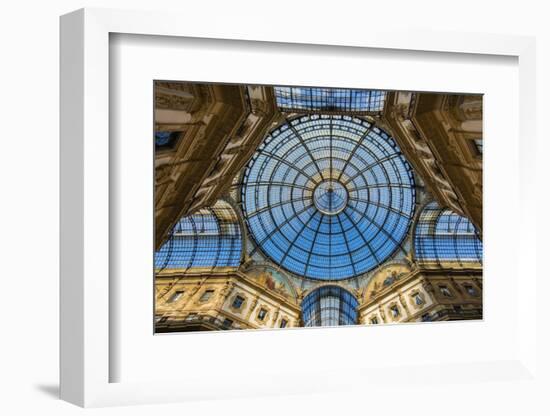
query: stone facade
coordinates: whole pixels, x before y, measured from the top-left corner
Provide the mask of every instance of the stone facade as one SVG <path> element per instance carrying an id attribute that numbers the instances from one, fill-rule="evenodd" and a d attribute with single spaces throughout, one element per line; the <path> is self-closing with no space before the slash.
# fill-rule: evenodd
<path id="1" fill-rule="evenodd" d="M 389 92 L 387 99 L 382 122 L 392 134 L 403 152 L 429 191 L 442 206 L 450 208 L 459 215 L 466 216 L 476 226 L 481 236 L 482 224 L 482 138 L 482 95 L 464 95 L 402 92 Z"/>
<path id="2" fill-rule="evenodd" d="M 164 272 L 156 277 L 156 330 L 160 332 L 213 330 L 220 329 L 249 329 L 290 328 L 300 326 L 300 310 L 295 296 L 274 291 L 257 279 L 244 273 L 231 271 L 227 272 L 217 271 L 215 273 L 207 272 L 203 274 L 198 273 Z"/>
<path id="3" fill-rule="evenodd" d="M 189 215 L 204 207 L 211 205 L 227 191 L 233 179 L 249 159 L 278 116 L 275 105 L 272 87 L 166 82 L 155 82 L 155 132 L 173 133 L 177 138 L 168 146 L 158 148 L 155 153 L 155 222 L 156 226 L 155 249 L 159 248 L 166 239 L 169 232 L 181 216 Z"/>
<path id="4" fill-rule="evenodd" d="M 163 272 L 156 278 L 156 332 L 176 332 L 222 330 L 287 328 L 303 326 L 300 303 L 306 293 L 288 295 L 275 291 L 245 272 L 219 270 L 214 273 L 210 272 L 202 273 Z M 406 265 L 393 265 L 377 273 L 365 288 L 353 291 L 359 300 L 358 313 L 358 324 L 375 324 L 482 319 L 482 277 L 480 268 L 465 270 L 424 270 L 415 268 L 411 270 Z M 337 285 L 349 289 L 344 282 Z"/>
<path id="5" fill-rule="evenodd" d="M 464 270 L 423 270 L 418 268 L 408 271 L 403 266 L 399 272 L 394 269 L 381 272 L 378 276 L 374 277 L 364 291 L 359 308 L 359 322 L 363 324 L 375 324 L 409 322 L 421 322 L 474 319 L 482 319 L 482 291 L 481 268 L 475 268 Z"/>

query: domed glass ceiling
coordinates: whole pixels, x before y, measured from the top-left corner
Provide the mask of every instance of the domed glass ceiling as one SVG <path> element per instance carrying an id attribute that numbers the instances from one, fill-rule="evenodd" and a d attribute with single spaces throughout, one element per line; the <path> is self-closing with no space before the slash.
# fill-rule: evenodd
<path id="1" fill-rule="evenodd" d="M 262 251 L 277 264 L 298 275 L 321 280 L 341 280 L 367 272 L 389 258 L 401 244 L 407 232 L 413 215 L 415 195 L 412 171 L 393 140 L 389 135 L 366 120 L 345 116 L 308 115 L 288 121 L 268 135 L 246 167 L 242 188 L 243 212 L 252 236 Z"/>

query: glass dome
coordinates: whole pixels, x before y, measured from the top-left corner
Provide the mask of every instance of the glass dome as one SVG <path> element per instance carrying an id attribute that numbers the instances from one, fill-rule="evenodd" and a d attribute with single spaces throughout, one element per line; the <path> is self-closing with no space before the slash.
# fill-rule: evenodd
<path id="1" fill-rule="evenodd" d="M 251 234 L 261 250 L 277 264 L 298 275 L 320 280 L 341 280 L 367 272 L 388 259 L 401 244 L 407 233 L 413 214 L 415 197 L 414 182 L 412 172 L 395 142 L 387 133 L 365 120 L 347 116 L 308 115 L 290 120 L 268 135 L 245 169 L 242 188 L 243 212 Z"/>

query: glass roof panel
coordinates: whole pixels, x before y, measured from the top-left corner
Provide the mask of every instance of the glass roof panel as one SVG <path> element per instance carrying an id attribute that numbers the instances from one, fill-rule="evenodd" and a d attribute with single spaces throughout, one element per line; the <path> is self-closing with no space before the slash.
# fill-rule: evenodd
<path id="1" fill-rule="evenodd" d="M 355 89 L 346 89 L 315 87 L 285 87 L 279 86 L 274 88 L 277 104 L 281 111 L 296 112 L 329 112 L 334 111 L 356 113 L 376 113 L 383 111 L 386 94 L 386 91 Z"/>
<path id="2" fill-rule="evenodd" d="M 237 216 L 232 207 L 227 202 L 220 200 L 213 207 L 201 209 L 193 215 L 182 217 L 173 229 L 168 240 L 155 254 L 155 268 L 159 271 L 165 269 L 177 269 L 231 267 L 237 267 L 240 263 L 242 246 L 241 233 Z"/>
<path id="3" fill-rule="evenodd" d="M 444 263 L 455 262 L 461 264 L 482 264 L 482 243 L 473 224 L 466 218 L 456 214 L 449 209 L 440 207 L 435 201 L 426 206 L 420 215 L 415 232 L 415 256 L 418 261 L 425 264 L 434 264 L 440 266 Z"/>
<path id="4" fill-rule="evenodd" d="M 366 120 L 344 116 L 308 115 L 287 121 L 268 135 L 246 168 L 242 188 L 243 213 L 252 236 L 261 250 L 276 263 L 296 274 L 319 280 L 341 280 L 367 272 L 382 263 L 398 249 L 407 233 L 413 214 L 415 197 L 414 182 L 411 170 L 392 138 Z"/>

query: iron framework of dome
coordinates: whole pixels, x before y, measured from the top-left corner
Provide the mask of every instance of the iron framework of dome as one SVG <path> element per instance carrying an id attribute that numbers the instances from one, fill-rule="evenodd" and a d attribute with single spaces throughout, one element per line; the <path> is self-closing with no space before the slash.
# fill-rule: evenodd
<path id="1" fill-rule="evenodd" d="M 415 194 L 413 173 L 393 139 L 385 132 L 366 120 L 348 116 L 309 115 L 289 120 L 268 135 L 245 169 L 241 192 L 244 216 L 253 239 L 262 251 L 277 264 L 295 274 L 318 280 L 342 280 L 368 272 L 388 259 L 401 245 L 408 231 L 414 211 Z"/>

